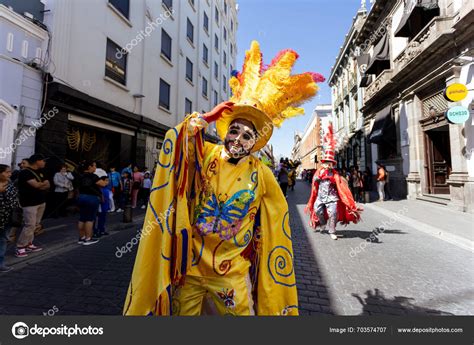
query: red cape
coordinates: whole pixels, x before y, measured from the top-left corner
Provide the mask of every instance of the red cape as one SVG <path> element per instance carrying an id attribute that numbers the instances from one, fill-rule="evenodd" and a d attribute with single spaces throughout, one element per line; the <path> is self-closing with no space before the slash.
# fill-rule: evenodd
<path id="1" fill-rule="evenodd" d="M 357 223 L 360 219 L 360 214 L 363 209 L 357 206 L 345 179 L 343 178 L 334 170 L 334 177 L 339 197 L 339 201 L 337 203 L 337 221 L 343 224 L 349 224 L 350 222 Z M 305 209 L 305 213 L 310 213 L 310 225 L 315 228 L 319 225 L 319 220 L 315 212 L 314 207 L 318 194 L 319 182 L 315 181 L 313 177 L 312 189 L 310 198 Z M 318 177 L 322 169 L 322 168 L 319 168 L 314 175 L 314 177 Z M 328 219 L 327 211 L 325 211 L 325 219 Z"/>

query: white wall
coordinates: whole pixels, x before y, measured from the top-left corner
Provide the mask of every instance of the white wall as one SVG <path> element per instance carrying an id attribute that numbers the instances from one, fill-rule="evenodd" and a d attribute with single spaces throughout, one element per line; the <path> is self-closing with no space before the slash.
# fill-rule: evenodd
<path id="1" fill-rule="evenodd" d="M 131 0 L 129 21 L 124 20 L 112 9 L 107 0 L 90 0 L 86 1 L 64 0 L 45 0 L 46 6 L 45 21 L 51 29 L 53 37 L 52 52 L 53 65 L 50 70 L 53 75 L 78 90 L 131 112 L 140 113 L 158 122 L 172 126 L 183 119 L 185 98 L 191 99 L 195 111 L 210 110 L 212 98 L 211 84 L 219 93 L 219 98 L 227 99 L 229 92 L 222 94 L 222 75 L 225 70 L 228 81 L 230 73 L 229 62 L 235 67 L 236 51 L 231 58 L 229 47 L 230 42 L 235 43 L 235 36 L 230 33 L 230 17 L 237 28 L 236 12 L 229 0 L 228 15 L 224 16 L 222 1 L 195 0 L 194 9 L 188 0 L 173 0 L 173 16 L 164 20 L 150 35 L 134 46 L 128 55 L 127 68 L 127 80 L 125 88 L 104 79 L 106 44 L 108 38 L 123 47 L 132 42 L 151 20 L 144 15 L 147 11 L 155 22 L 166 11 L 160 0 Z M 160 77 L 171 85 L 170 112 L 159 109 L 159 81 Z M 172 38 L 172 60 L 170 64 L 160 57 L 161 47 L 161 30 L 162 26 Z M 228 63 L 224 70 L 221 66 L 223 38 L 222 34 L 224 24 L 227 28 L 228 36 L 226 48 Z M 193 86 L 185 80 L 185 68 L 186 56 L 193 62 Z M 198 72 L 208 76 L 209 88 L 208 93 L 210 97 L 206 101 L 201 95 L 201 77 Z M 194 48 L 186 39 L 186 28 L 188 16 L 194 26 Z M 202 67 L 202 44 L 204 40 L 209 49 L 209 69 Z M 206 37 L 202 28 L 202 13 L 205 9 L 209 17 L 210 37 Z M 218 84 L 212 82 L 211 76 L 214 60 L 218 61 L 220 72 Z M 217 60 L 213 40 L 215 31 L 219 33 L 220 53 Z M 214 19 L 214 10 L 216 2 L 220 11 L 220 25 L 216 25 Z M 144 98 L 136 101 L 132 94 L 144 94 Z"/>
<path id="2" fill-rule="evenodd" d="M 404 37 L 395 37 L 394 35 L 399 25 L 404 13 L 404 7 L 403 2 L 399 2 L 398 6 L 395 10 L 393 14 L 392 21 L 392 26 L 390 34 L 391 34 L 391 47 L 392 61 L 405 49 L 407 45 L 408 39 Z"/>

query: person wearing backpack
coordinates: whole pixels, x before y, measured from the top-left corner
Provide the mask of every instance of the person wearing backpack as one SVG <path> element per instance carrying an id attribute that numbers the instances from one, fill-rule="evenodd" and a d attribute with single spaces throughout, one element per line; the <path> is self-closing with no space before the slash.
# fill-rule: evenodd
<path id="1" fill-rule="evenodd" d="M 384 187 L 385 185 L 386 171 L 383 165 L 379 162 L 377 162 L 377 178 L 376 176 L 377 184 L 377 189 L 379 196 L 379 197 L 378 201 L 383 202 L 385 198 Z"/>

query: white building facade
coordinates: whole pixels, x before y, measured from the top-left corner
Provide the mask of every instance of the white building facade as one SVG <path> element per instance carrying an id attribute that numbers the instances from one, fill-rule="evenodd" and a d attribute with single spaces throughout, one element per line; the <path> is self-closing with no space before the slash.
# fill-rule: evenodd
<path id="1" fill-rule="evenodd" d="M 42 114 L 43 75 L 44 57 L 48 41 L 48 33 L 35 16 L 41 16 L 40 12 L 36 13 L 35 9 L 42 8 L 42 4 L 38 1 L 30 1 L 30 6 L 15 6 L 15 2 L 0 1 L 0 136 L 0 164 L 14 165 L 22 159 L 30 156 L 35 151 L 35 142 L 36 128 L 40 126 L 39 120 Z"/>
<path id="2" fill-rule="evenodd" d="M 45 21 L 51 32 L 51 62 L 49 68 L 51 79 L 48 107 L 58 107 L 60 111 L 53 121 L 41 131 L 39 140 L 54 148 L 57 156 L 73 165 L 85 158 L 98 160 L 105 165 L 124 165 L 131 163 L 150 168 L 154 166 L 166 131 L 184 119 L 185 114 L 194 111 L 208 111 L 217 103 L 228 98 L 230 94 L 228 82 L 236 57 L 237 10 L 234 0 L 155 0 L 103 0 L 85 1 L 63 0 L 44 0 L 46 7 Z M 58 133 L 68 133 L 64 139 L 56 138 Z"/>
<path id="3" fill-rule="evenodd" d="M 367 166 L 374 173 L 377 161 L 383 164 L 389 172 L 391 194 L 396 198 L 418 199 L 442 204 L 461 211 L 474 212 L 474 160 L 472 156 L 474 137 L 473 121 L 474 37 L 474 2 L 466 0 L 378 0 L 372 2 L 370 10 L 365 11 L 365 0 L 359 11 L 340 51 L 330 77 L 329 82 L 333 89 L 333 104 L 339 137 L 345 139 L 339 142 L 339 155 L 344 160 L 339 164 Z M 446 88 L 455 83 L 464 84 L 469 91 L 466 98 L 459 102 L 449 102 L 444 95 Z M 461 124 L 449 123 L 445 113 L 453 106 L 463 106 L 471 112 L 469 120 Z M 361 152 L 358 156 L 354 145 L 360 137 Z"/>

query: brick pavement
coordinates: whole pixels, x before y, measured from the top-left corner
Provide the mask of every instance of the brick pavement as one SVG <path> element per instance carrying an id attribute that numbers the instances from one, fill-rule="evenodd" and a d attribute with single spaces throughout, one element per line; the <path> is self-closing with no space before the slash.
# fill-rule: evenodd
<path id="1" fill-rule="evenodd" d="M 327 234 L 315 233 L 307 224 L 308 218 L 303 211 L 310 194 L 309 184 L 298 182 L 294 192 L 290 191 L 288 199 L 295 256 L 295 268 L 299 290 L 300 308 L 301 314 L 316 314 L 322 311 L 342 315 L 411 315 L 415 314 L 430 315 L 474 315 L 474 264 L 473 253 L 441 240 L 379 213 L 373 208 L 366 208 L 363 214 L 363 221 L 355 225 L 337 227 L 339 234 L 344 236 L 336 241 L 331 240 Z M 373 230 L 382 226 L 383 230 L 368 243 Z M 395 200 L 392 210 L 398 210 Z M 364 248 L 360 253 L 356 252 L 357 248 Z M 430 208 L 431 204 L 426 204 L 426 210 Z M 403 212 L 402 203 L 399 212 Z"/>
<path id="2" fill-rule="evenodd" d="M 331 240 L 327 234 L 314 233 L 307 224 L 308 219 L 303 210 L 309 196 L 309 185 L 299 181 L 294 192 L 289 191 L 290 222 L 294 244 L 295 266 L 301 315 L 403 315 L 414 314 L 431 315 L 474 315 L 473 285 L 474 281 L 472 253 L 395 221 L 369 243 L 365 240 L 388 218 L 369 207 L 363 214 L 363 221 L 339 233 L 345 236 L 336 241 Z M 128 253 L 119 258 L 115 256 L 116 249 L 126 244 L 136 233 L 138 225 L 132 225 L 125 229 L 114 231 L 112 235 L 104 238 L 99 244 L 87 247 L 76 245 L 76 230 L 72 226 L 43 235 L 43 241 L 49 236 L 68 232 L 66 238 L 52 240 L 56 249 L 36 259 L 32 256 L 29 260 L 16 265 L 13 271 L 0 276 L 0 314 L 23 314 L 40 315 L 44 314 L 69 315 L 89 314 L 106 315 L 120 315 L 136 252 Z M 356 254 L 355 249 L 362 246 L 364 250 Z"/>

